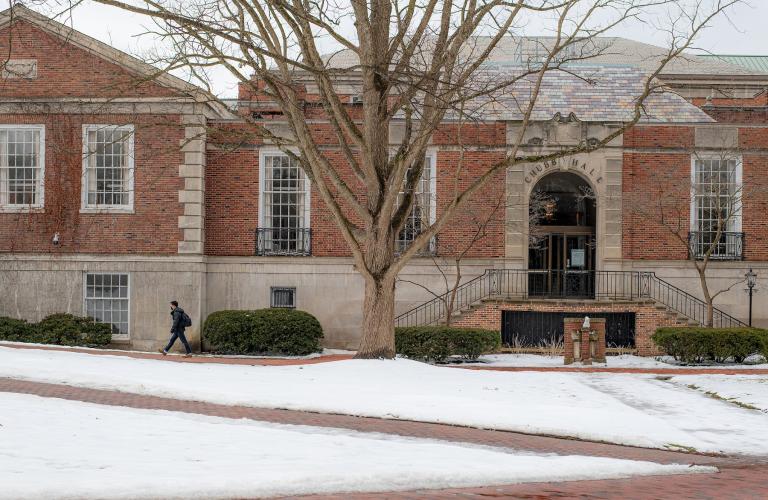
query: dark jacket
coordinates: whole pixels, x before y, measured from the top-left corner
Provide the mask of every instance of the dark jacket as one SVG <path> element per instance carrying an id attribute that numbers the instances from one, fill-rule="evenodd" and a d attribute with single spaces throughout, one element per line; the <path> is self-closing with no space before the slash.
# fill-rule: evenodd
<path id="1" fill-rule="evenodd" d="M 181 307 L 177 307 L 171 311 L 172 320 L 172 324 L 171 331 L 173 333 L 183 332 L 185 329 L 183 318 L 184 311 Z"/>

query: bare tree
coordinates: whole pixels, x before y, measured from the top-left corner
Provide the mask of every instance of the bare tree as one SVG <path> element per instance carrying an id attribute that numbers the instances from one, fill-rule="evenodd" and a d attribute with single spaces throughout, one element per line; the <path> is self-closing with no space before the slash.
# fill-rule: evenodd
<path id="1" fill-rule="evenodd" d="M 183 68 L 198 81 L 207 83 L 207 70 L 214 66 L 224 67 L 255 96 L 278 109 L 286 126 L 279 129 L 251 116 L 245 117 L 259 134 L 299 163 L 336 221 L 365 285 L 361 344 L 357 355 L 362 358 L 394 357 L 394 293 L 396 277 L 410 259 L 424 248 L 467 200 L 499 172 L 516 164 L 546 161 L 600 149 L 643 118 L 643 105 L 662 88 L 657 78 L 667 64 L 691 46 L 693 39 L 713 18 L 741 0 L 590 0 L 426 0 L 422 2 L 394 0 L 317 0 L 93 0 L 99 3 L 148 16 L 155 21 L 154 35 L 161 38 L 169 49 L 163 61 L 167 71 Z M 636 98 L 624 125 L 600 140 L 546 153 L 529 154 L 520 148 L 547 73 L 564 69 L 570 62 L 587 60 L 604 51 L 596 37 L 661 8 L 668 14 L 668 47 L 657 59 L 657 65 L 637 88 Z M 468 184 L 456 183 L 435 219 L 399 254 L 394 245 L 412 210 L 430 139 L 443 123 L 462 114 L 477 117 L 491 112 L 503 95 L 518 106 L 518 130 L 503 159 L 495 162 Z M 521 42 L 522 27 L 534 18 L 543 23 L 550 36 L 537 43 L 537 56 L 510 70 L 495 70 L 486 66 L 500 42 L 511 37 Z M 331 161 L 324 152 L 329 141 L 318 139 L 307 119 L 307 88 L 313 88 L 312 104 L 328 123 L 345 162 Z M 339 68 L 323 47 L 350 56 L 350 64 Z M 362 106 L 349 106 L 350 85 L 359 90 Z M 393 142 L 392 129 L 399 130 Z"/>

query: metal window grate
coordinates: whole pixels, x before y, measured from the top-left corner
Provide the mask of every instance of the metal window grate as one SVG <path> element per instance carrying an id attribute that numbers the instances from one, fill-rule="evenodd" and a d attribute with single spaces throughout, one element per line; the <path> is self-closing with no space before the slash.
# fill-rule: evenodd
<path id="1" fill-rule="evenodd" d="M 270 306 L 273 308 L 296 308 L 296 288 L 292 287 L 271 287 L 271 291 Z"/>
<path id="2" fill-rule="evenodd" d="M 86 201 L 87 207 L 118 207 L 130 205 L 130 178 L 132 174 L 131 142 L 132 138 L 132 130 L 127 127 L 105 126 L 87 128 L 86 170 L 85 174 L 87 189 Z"/>
<path id="3" fill-rule="evenodd" d="M 396 240 L 396 252 L 401 253 L 406 249 L 431 222 L 432 205 L 433 201 L 432 186 L 432 174 L 433 168 L 432 161 L 432 157 L 426 156 L 421 178 L 415 187 L 414 194 L 414 200 L 412 209 L 406 220 L 404 227 L 400 232 Z M 435 249 L 435 243 L 433 239 L 421 253 L 434 253 Z M 401 191 L 400 196 L 400 202 L 405 193 Z"/>
<path id="4" fill-rule="evenodd" d="M 26 128 L 10 129 L 0 129 L 0 206 L 18 207 L 25 206 L 33 207 L 41 206 L 43 182 L 42 169 L 40 158 L 40 130 Z"/>
<path id="5" fill-rule="evenodd" d="M 86 315 L 104 323 L 112 324 L 113 334 L 120 334 L 127 335 L 129 331 L 129 279 L 127 274 L 86 274 L 86 288 L 85 297 Z"/>

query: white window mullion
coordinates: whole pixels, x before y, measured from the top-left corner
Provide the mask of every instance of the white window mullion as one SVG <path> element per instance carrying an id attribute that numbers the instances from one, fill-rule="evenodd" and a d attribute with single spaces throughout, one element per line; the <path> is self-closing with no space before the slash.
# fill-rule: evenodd
<path id="1" fill-rule="evenodd" d="M 125 273 L 85 273 L 84 300 L 84 314 L 100 322 L 111 324 L 113 337 L 121 338 L 128 338 L 130 330 L 130 275 Z"/>
<path id="2" fill-rule="evenodd" d="M 44 125 L 0 125 L 0 210 L 7 211 L 23 211 L 44 207 Z"/>
<path id="3" fill-rule="evenodd" d="M 134 180 L 135 176 L 134 157 L 134 129 L 132 125 L 84 125 L 83 130 L 83 201 L 82 210 L 132 212 L 134 204 Z"/>
<path id="4" fill-rule="evenodd" d="M 259 229 L 260 233 L 258 250 L 267 254 L 304 255 L 309 253 L 309 238 L 308 231 L 310 227 L 309 207 L 310 199 L 310 184 L 306 175 L 296 160 L 281 152 L 262 151 L 260 155 L 260 191 Z"/>
<path id="5" fill-rule="evenodd" d="M 700 257 L 712 247 L 712 258 L 724 258 L 740 256 L 740 235 L 736 234 L 741 232 L 742 202 L 741 198 L 742 180 L 742 158 L 726 158 L 714 156 L 693 159 L 691 180 L 693 197 L 691 205 L 691 230 L 695 236 L 692 250 Z M 723 221 L 722 234 L 719 241 L 714 241 L 719 226 Z"/>
<path id="6" fill-rule="evenodd" d="M 436 168 L 435 155 L 427 153 L 420 180 L 416 183 L 413 196 L 413 206 L 404 226 L 397 238 L 396 245 L 396 250 L 400 252 L 404 251 L 421 232 L 426 227 L 434 223 L 436 216 Z M 432 241 L 426 250 L 434 251 Z M 405 196 L 404 191 L 400 191 L 400 197 Z"/>

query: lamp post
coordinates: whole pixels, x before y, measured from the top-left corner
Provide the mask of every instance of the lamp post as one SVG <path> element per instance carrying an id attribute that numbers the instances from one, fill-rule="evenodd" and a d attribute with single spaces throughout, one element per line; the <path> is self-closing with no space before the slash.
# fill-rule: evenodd
<path id="1" fill-rule="evenodd" d="M 752 325 L 752 306 L 753 290 L 756 285 L 757 279 L 757 274 L 750 268 L 748 272 L 745 275 L 749 297 L 749 308 L 748 323 L 751 328 Z"/>

